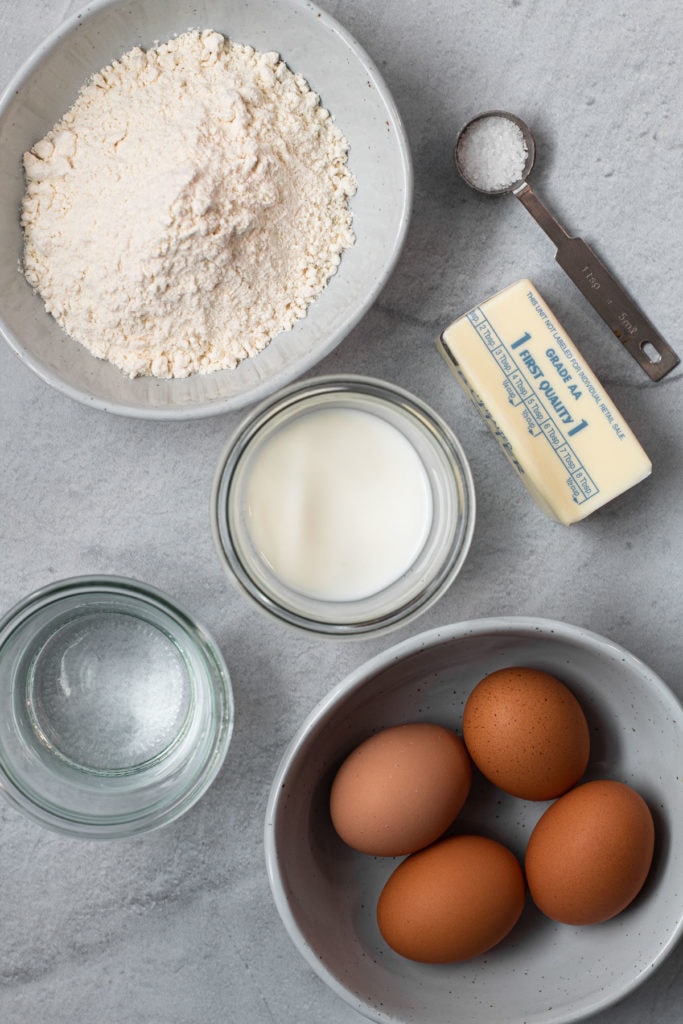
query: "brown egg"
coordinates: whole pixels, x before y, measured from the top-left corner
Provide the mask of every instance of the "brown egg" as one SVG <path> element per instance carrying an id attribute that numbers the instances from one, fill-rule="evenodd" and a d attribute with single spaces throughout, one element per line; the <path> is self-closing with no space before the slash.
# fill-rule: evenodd
<path id="1" fill-rule="evenodd" d="M 330 810 L 333 824 L 337 832 L 348 845 L 361 852 L 381 856 L 396 856 L 414 852 L 438 839 L 453 821 L 466 800 L 471 785 L 472 767 L 463 742 L 454 732 L 437 724 L 415 723 L 387 728 L 365 740 L 346 759 L 338 770 L 331 789 Z"/>
<path id="2" fill-rule="evenodd" d="M 511 851 L 493 839 L 472 835 L 460 835 L 444 839 L 404 860 L 390 877 L 381 893 L 377 908 L 377 920 L 381 934 L 390 947 L 406 958 L 420 962 L 441 963 L 466 960 L 484 953 L 502 940 L 518 921 L 524 906 L 526 889 L 521 866 Z"/>
<path id="3" fill-rule="evenodd" d="M 568 687 L 547 672 L 523 667 L 512 667 L 493 672 L 478 683 L 468 698 L 463 716 L 463 736 L 472 760 L 487 779 L 509 794 L 529 800 L 547 800 L 559 796 L 579 781 L 588 763 L 590 741 L 588 725 L 580 705 Z"/>
<path id="4" fill-rule="evenodd" d="M 557 800 L 540 818 L 530 837 L 525 858 L 527 880 L 534 902 L 550 918 L 567 924 L 584 925 L 605 921 L 622 911 L 635 897 L 644 883 L 652 862 L 655 834 L 651 812 L 642 797 L 627 785 L 620 782 L 604 780 L 589 782 L 577 787 Z"/>

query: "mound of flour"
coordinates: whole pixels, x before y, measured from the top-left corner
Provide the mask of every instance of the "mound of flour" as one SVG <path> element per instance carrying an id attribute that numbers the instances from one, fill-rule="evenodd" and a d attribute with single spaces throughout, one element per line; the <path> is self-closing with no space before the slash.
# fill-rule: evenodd
<path id="1" fill-rule="evenodd" d="M 260 53 L 211 31 L 191 31 L 145 52 L 137 47 L 94 76 L 81 91 L 71 110 L 23 157 L 27 183 L 22 209 L 24 275 L 64 330 L 93 353 L 114 363 L 130 376 L 180 377 L 231 367 L 264 348 L 276 334 L 291 327 L 334 274 L 343 251 L 354 242 L 348 201 L 356 186 L 347 164 L 348 144 L 303 78 L 291 72 L 275 53 Z"/>

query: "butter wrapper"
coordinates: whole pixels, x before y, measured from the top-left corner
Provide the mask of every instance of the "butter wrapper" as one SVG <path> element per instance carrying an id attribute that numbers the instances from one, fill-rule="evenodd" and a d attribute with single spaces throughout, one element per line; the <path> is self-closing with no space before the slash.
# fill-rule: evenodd
<path id="1" fill-rule="evenodd" d="M 608 394 L 533 284 L 525 278 L 493 296 L 450 325 L 439 338 L 436 345 L 466 393 L 470 396 L 525 486 L 546 515 L 567 526 L 581 520 L 652 473 L 650 460 Z"/>

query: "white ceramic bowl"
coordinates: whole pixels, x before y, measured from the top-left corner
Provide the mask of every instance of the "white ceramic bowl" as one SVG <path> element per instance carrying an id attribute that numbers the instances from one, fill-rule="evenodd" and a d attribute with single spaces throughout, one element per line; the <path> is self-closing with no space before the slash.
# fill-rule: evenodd
<path id="1" fill-rule="evenodd" d="M 306 720 L 285 753 L 272 786 L 265 825 L 265 851 L 270 882 L 277 908 L 295 945 L 317 974 L 354 1008 L 376 1022 L 428 1024 L 558 1024 L 581 1019 L 621 999 L 651 972 L 673 948 L 683 929 L 683 788 L 679 777 L 683 754 L 683 718 L 680 703 L 651 669 L 621 647 L 584 629 L 546 620 L 509 618 L 472 621 L 430 631 L 403 642 L 363 665 L 335 687 Z M 489 671 L 512 664 L 543 668 L 564 679 L 580 700 L 591 728 L 592 750 L 586 778 L 611 777 L 629 783 L 646 798 L 656 822 L 656 857 L 644 888 L 629 909 L 604 924 L 579 929 L 547 920 L 529 901 L 519 923 L 502 943 L 480 958 L 454 965 L 424 965 L 401 958 L 383 943 L 375 921 L 376 899 L 398 860 L 368 857 L 350 850 L 334 833 L 328 813 L 329 788 L 342 758 L 374 730 L 407 721 L 434 721 L 460 729 L 463 706 L 472 687 Z M 527 837 L 547 804 L 533 804 L 509 797 L 477 777 L 454 831 L 475 831 L 504 841 L 522 859 Z"/>
<path id="2" fill-rule="evenodd" d="M 401 250 L 409 220 L 412 197 L 412 167 L 404 129 L 392 98 L 370 58 L 334 19 L 304 0 L 98 0 L 70 19 L 43 43 L 12 80 L 0 99 L 0 282 L 0 330 L 23 361 L 45 381 L 84 403 L 119 414 L 158 419 L 187 419 L 225 412 L 260 400 L 304 373 L 335 348 L 368 310 L 391 273 Z M 82 84 L 93 74 L 135 45 L 148 47 L 191 28 L 210 28 L 261 51 L 275 51 L 318 92 L 350 144 L 349 165 L 359 184 L 351 203 L 356 244 L 344 253 L 339 271 L 293 329 L 278 336 L 263 352 L 234 369 L 172 381 L 146 377 L 131 379 L 65 335 L 16 268 L 23 248 L 19 212 L 24 187 L 22 156 L 69 108 Z"/>

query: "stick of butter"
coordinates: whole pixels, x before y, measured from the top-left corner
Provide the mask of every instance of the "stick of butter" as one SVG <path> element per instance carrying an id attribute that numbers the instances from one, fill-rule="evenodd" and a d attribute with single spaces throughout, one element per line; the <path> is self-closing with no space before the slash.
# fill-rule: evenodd
<path id="1" fill-rule="evenodd" d="M 566 526 L 580 520 L 652 473 L 650 460 L 601 385 L 530 280 L 521 280 L 479 305 L 448 327 L 438 340 L 438 348 L 481 413 L 508 458 L 541 510 Z"/>

